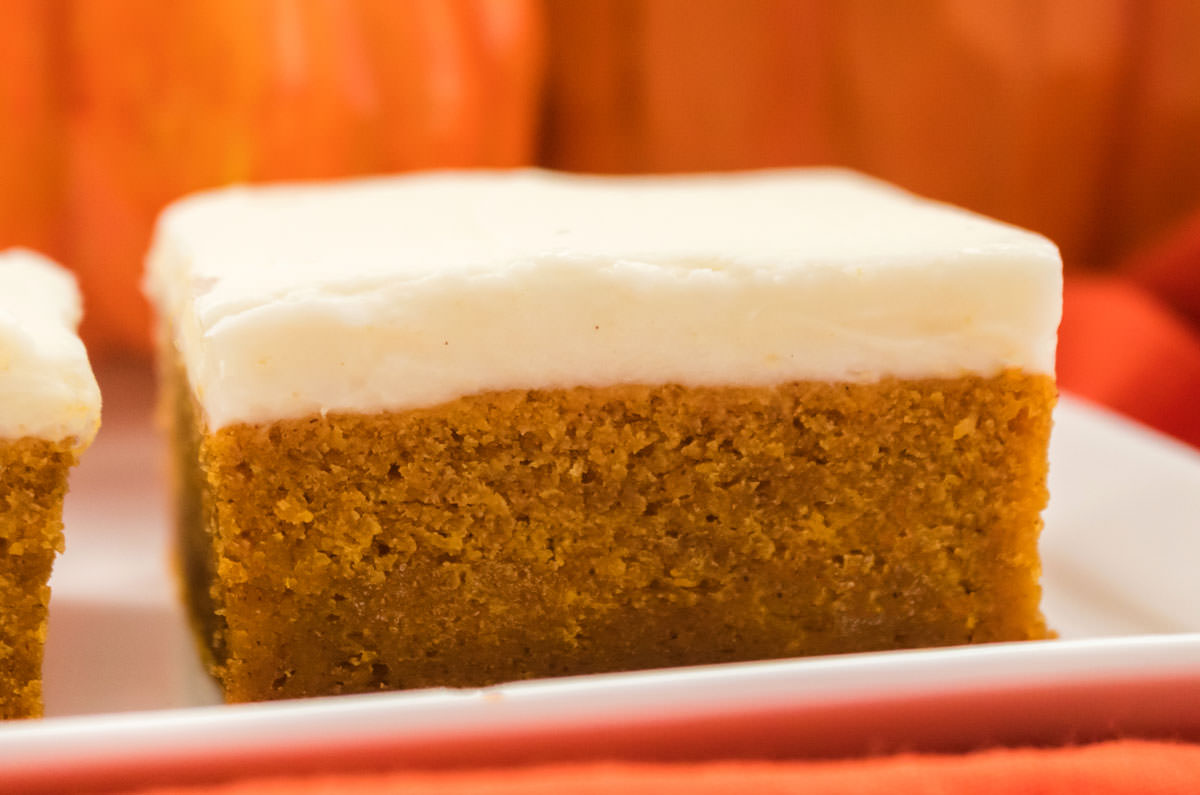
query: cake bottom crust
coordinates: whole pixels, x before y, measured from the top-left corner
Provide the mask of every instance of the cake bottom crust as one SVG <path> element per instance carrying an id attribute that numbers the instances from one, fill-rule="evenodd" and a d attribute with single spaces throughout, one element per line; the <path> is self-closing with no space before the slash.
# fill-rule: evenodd
<path id="1" fill-rule="evenodd" d="M 69 468 L 75 462 L 72 450 L 65 444 L 26 438 L 18 440 L 0 440 L 0 718 L 36 717 L 42 714 L 42 664 L 50 590 L 48 582 L 55 555 L 63 549 L 62 510 Z"/>
<path id="2" fill-rule="evenodd" d="M 1042 638 L 1037 542 L 1045 500 L 1046 454 L 1056 387 L 1050 377 L 1011 371 L 992 377 L 883 381 L 871 384 L 792 383 L 766 388 L 619 387 L 492 392 L 421 410 L 370 415 L 336 414 L 206 431 L 183 384 L 175 383 L 183 557 L 191 609 L 213 672 L 231 701 L 433 686 L 474 686 L 537 677 L 842 652 Z"/>

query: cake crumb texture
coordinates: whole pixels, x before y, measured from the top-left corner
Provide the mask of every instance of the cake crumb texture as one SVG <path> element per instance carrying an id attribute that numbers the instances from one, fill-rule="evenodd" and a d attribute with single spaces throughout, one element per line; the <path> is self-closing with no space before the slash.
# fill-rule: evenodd
<path id="1" fill-rule="evenodd" d="M 624 386 L 482 393 L 426 409 L 377 414 L 336 414 L 206 431 L 179 369 L 174 374 L 182 545 L 191 609 L 212 669 L 230 702 L 431 686 L 477 686 L 526 678 L 806 655 L 1047 637 L 1041 614 L 1037 541 L 1045 499 L 1046 455 L 1055 391 L 1052 377 L 1009 369 L 999 375 L 854 384 L 796 382 L 773 387 Z"/>
<path id="2" fill-rule="evenodd" d="M 36 717 L 42 714 L 42 661 L 50 593 L 48 582 L 54 558 L 63 547 L 62 504 L 66 491 L 68 470 L 76 461 L 71 445 L 30 438 L 0 441 L 0 718 Z"/>

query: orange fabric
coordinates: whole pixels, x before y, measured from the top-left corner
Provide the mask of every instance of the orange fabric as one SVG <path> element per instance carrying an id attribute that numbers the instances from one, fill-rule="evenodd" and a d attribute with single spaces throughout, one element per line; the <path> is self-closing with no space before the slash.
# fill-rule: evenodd
<path id="1" fill-rule="evenodd" d="M 1109 278 L 1076 277 L 1067 281 L 1064 299 L 1064 318 L 1060 331 L 1058 373 L 1060 386 L 1200 447 L 1200 326 L 1192 326 L 1162 301 L 1130 281 Z"/>
<path id="2" fill-rule="evenodd" d="M 1195 327 L 1200 328 L 1200 207 L 1190 217 L 1165 239 L 1138 252 L 1121 265 L 1119 271 L 1148 290 L 1191 322 Z"/>
<path id="3" fill-rule="evenodd" d="M 1067 280 L 1064 298 L 1064 313 L 1059 342 L 1058 375 L 1062 387 L 1115 409 L 1200 448 L 1200 211 L 1164 240 L 1137 253 L 1117 268 L 1120 278 L 1076 276 Z"/>
<path id="4" fill-rule="evenodd" d="M 549 795 L 553 794 L 598 795 L 605 793 L 673 795 L 724 795 L 728 793 L 838 793 L 864 795 L 971 793 L 975 795 L 1045 795 L 1086 792 L 1094 795 L 1194 793 L 1200 785 L 1200 745 L 1127 740 L 1089 746 L 1050 750 L 994 750 L 959 756 L 905 755 L 858 761 L 824 762 L 785 761 L 781 762 L 731 761 L 687 765 L 615 763 L 590 763 L 496 770 L 438 772 L 403 772 L 253 779 L 215 785 L 147 790 L 144 795 L 237 795 L 291 793 L 298 795 L 402 793 L 409 795 Z"/>

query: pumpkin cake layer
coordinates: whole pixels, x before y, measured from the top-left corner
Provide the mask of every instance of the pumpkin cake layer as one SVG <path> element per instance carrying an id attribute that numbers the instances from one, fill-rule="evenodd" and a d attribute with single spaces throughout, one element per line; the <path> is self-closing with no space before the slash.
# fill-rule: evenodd
<path id="1" fill-rule="evenodd" d="M 77 462 L 75 453 L 70 447 L 42 440 L 26 438 L 18 441 L 0 440 L 0 606 L 0 714 L 2 718 L 38 716 L 42 711 L 42 685 L 41 672 L 50 594 L 48 583 L 55 555 L 63 550 L 62 504 L 67 488 L 68 469 Z"/>
<path id="2" fill-rule="evenodd" d="M 75 331 L 82 309 L 73 277 L 47 259 L 28 251 L 14 249 L 0 253 L 0 718 L 33 717 L 42 714 L 42 661 L 50 593 L 48 582 L 55 554 L 63 549 L 62 509 L 69 469 L 95 436 L 99 423 L 100 395 L 83 346 Z"/>
<path id="3" fill-rule="evenodd" d="M 765 388 L 626 387 L 487 393 L 427 409 L 375 415 L 333 414 L 205 432 L 183 399 L 180 448 L 201 496 L 186 513 L 189 590 L 216 675 L 233 701 L 425 686 L 473 686 L 534 677 L 828 653 L 1046 637 L 1039 606 L 1037 538 L 1045 500 L 1045 455 L 1055 386 L 1048 377 L 1010 372 L 998 376 L 843 385 L 808 382 Z"/>
<path id="4" fill-rule="evenodd" d="M 1062 273 L 1056 249 L 1045 239 L 846 172 L 804 171 L 656 178 L 572 177 L 541 172 L 441 173 L 334 184 L 236 188 L 185 199 L 163 213 L 149 262 L 148 287 L 161 315 L 161 364 L 174 431 L 181 549 L 188 602 L 208 665 L 232 701 L 431 686 L 475 686 L 523 678 L 787 656 L 1046 637 L 1039 605 L 1037 539 L 1043 505 Z"/>

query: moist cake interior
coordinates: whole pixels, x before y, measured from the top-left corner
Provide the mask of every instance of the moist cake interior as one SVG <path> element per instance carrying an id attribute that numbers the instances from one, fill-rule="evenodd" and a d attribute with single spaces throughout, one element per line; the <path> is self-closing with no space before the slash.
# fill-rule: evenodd
<path id="1" fill-rule="evenodd" d="M 1045 499 L 1046 451 L 1055 394 L 1052 377 L 1009 370 L 995 376 L 881 381 L 870 384 L 795 382 L 772 387 L 624 386 L 482 393 L 421 410 L 333 414 L 207 430 L 178 365 L 166 373 L 173 394 L 184 566 L 190 606 L 204 653 L 230 701 L 432 686 L 474 686 L 535 677 L 829 653 L 1047 637 L 1039 605 L 1037 541 Z"/>
<path id="2" fill-rule="evenodd" d="M 42 663 L 50 589 L 47 583 L 55 556 L 63 547 L 62 502 L 66 493 L 68 469 L 75 463 L 75 452 L 64 444 L 25 437 L 18 440 L 0 440 L 0 606 L 0 713 L 1 718 L 33 717 L 42 715 Z"/>

